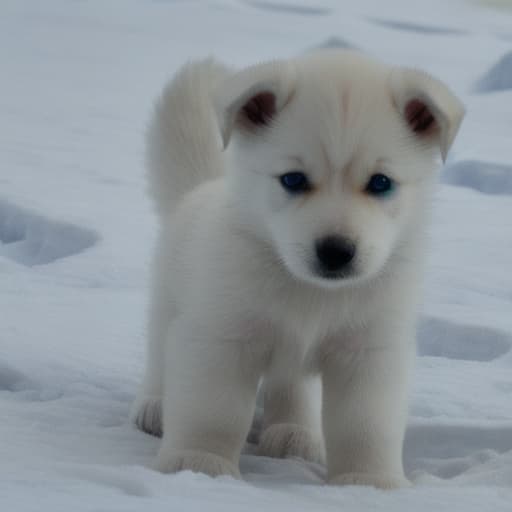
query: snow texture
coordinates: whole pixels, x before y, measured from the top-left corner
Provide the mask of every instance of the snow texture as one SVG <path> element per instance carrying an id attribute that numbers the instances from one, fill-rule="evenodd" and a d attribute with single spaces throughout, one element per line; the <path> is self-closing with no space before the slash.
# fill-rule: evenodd
<path id="1" fill-rule="evenodd" d="M 512 165 L 497 164 L 492 162 L 487 162 L 471 160 L 463 160 L 454 163 L 446 168 L 443 172 L 442 181 L 447 184 L 470 188 L 482 193 L 489 194 L 497 194 L 512 195 Z"/>
<path id="2" fill-rule="evenodd" d="M 328 38 L 320 44 L 316 45 L 313 49 L 320 49 L 324 48 L 325 49 L 330 48 L 337 49 L 355 49 L 355 47 L 349 42 L 344 39 L 339 37 L 334 36 Z"/>
<path id="3" fill-rule="evenodd" d="M 90 247 L 96 242 L 98 237 L 93 231 L 63 222 L 53 221 L 43 216 L 35 214 L 25 209 L 0 199 L 0 256 L 9 258 L 22 265 L 30 266 L 50 263 L 60 258 L 67 257 L 85 250 Z"/>
<path id="4" fill-rule="evenodd" d="M 31 511 L 292 511 L 311 511 L 512 511 L 512 147 L 510 143 L 512 104 L 510 40 L 512 11 L 492 9 L 470 0 L 412 0 L 339 2 L 335 0 L 207 0 L 200 2 L 137 0 L 44 1 L 5 0 L 0 3 L 0 365 L 0 510 Z M 418 354 L 404 454 L 405 470 L 415 485 L 410 489 L 386 492 L 369 488 L 325 486 L 323 467 L 296 459 L 280 460 L 257 457 L 249 444 L 240 464 L 244 481 L 192 474 L 162 475 L 150 469 L 160 441 L 133 428 L 127 415 L 142 373 L 149 264 L 157 226 L 146 192 L 143 164 L 143 135 L 153 101 L 167 79 L 186 59 L 213 54 L 237 67 L 266 59 L 291 56 L 320 46 L 353 47 L 398 65 L 421 67 L 445 80 L 462 98 L 469 110 L 433 202 L 424 305 L 418 328 Z M 473 94 L 477 81 L 487 93 L 500 89 L 500 94 Z M 483 70 L 491 68 L 491 73 L 478 82 Z M 257 421 L 250 440 L 258 439 Z"/>
<path id="5" fill-rule="evenodd" d="M 512 90 L 512 50 L 503 55 L 477 82 L 476 89 L 479 92 L 486 93 L 507 90 Z"/>
<path id="6" fill-rule="evenodd" d="M 376 18 L 369 18 L 370 21 L 381 26 L 396 30 L 417 33 L 424 35 L 441 35 L 448 34 L 450 35 L 463 33 L 462 30 L 440 26 L 426 25 L 413 22 L 407 22 L 384 19 Z"/>

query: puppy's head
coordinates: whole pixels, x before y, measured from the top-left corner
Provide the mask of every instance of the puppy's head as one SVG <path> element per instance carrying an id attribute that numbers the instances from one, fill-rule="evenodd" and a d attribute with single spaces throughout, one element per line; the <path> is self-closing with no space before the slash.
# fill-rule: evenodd
<path id="1" fill-rule="evenodd" d="M 240 208 L 240 215 L 250 228 L 270 242 L 289 272 L 297 278 L 327 288 L 333 288 L 378 274 L 420 226 L 439 155 L 444 159 L 453 141 L 464 114 L 462 105 L 443 84 L 421 72 L 398 68 L 390 68 L 352 52 L 332 51 L 311 55 L 292 61 L 268 63 L 247 69 L 231 76 L 217 91 L 216 108 L 223 142 L 233 160 L 228 182 Z"/>

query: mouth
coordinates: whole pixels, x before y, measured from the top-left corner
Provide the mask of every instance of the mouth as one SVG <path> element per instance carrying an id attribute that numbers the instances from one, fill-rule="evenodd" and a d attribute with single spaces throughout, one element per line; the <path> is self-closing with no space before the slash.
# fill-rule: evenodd
<path id="1" fill-rule="evenodd" d="M 365 277 L 351 265 L 348 267 L 335 271 L 326 269 L 316 265 L 311 265 L 309 275 L 302 278 L 319 287 L 327 289 L 337 289 L 355 284 Z"/>
<path id="2" fill-rule="evenodd" d="M 340 267 L 335 268 L 331 268 L 316 261 L 309 265 L 311 273 L 317 278 L 329 281 L 340 281 L 352 279 L 357 277 L 359 273 L 355 267 L 354 261 Z"/>
<path id="3" fill-rule="evenodd" d="M 329 281 L 340 281 L 356 277 L 355 276 L 355 272 L 349 269 L 333 271 L 320 268 L 316 268 L 313 272 L 314 276 L 318 278 Z"/>

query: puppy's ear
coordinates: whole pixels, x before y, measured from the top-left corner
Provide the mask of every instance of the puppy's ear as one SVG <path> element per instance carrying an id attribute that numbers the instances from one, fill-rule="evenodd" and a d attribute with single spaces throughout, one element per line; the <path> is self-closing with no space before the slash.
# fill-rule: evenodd
<path id="1" fill-rule="evenodd" d="M 465 113 L 465 109 L 459 99 L 441 82 L 423 72 L 410 69 L 393 69 L 390 84 L 395 105 L 414 135 L 426 143 L 439 145 L 443 163 L 453 142 Z"/>
<path id="2" fill-rule="evenodd" d="M 214 104 L 224 148 L 228 145 L 233 129 L 237 127 L 249 131 L 255 131 L 265 127 L 277 116 L 290 99 L 295 88 L 296 76 L 294 67 L 291 63 L 282 61 L 275 61 L 248 68 L 232 75 L 217 87 L 214 96 Z"/>

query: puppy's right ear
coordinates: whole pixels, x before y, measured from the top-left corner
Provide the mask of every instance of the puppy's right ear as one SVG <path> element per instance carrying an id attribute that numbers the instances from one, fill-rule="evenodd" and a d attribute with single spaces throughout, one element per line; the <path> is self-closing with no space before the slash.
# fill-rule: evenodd
<path id="1" fill-rule="evenodd" d="M 465 113 L 464 107 L 458 98 L 440 81 L 423 72 L 411 69 L 395 68 L 391 75 L 391 88 L 395 104 L 411 132 L 420 140 L 427 144 L 435 144 L 439 146 L 443 162 L 446 160 L 447 154 L 456 136 Z"/>
<path id="2" fill-rule="evenodd" d="M 267 126 L 273 121 L 290 99 L 295 88 L 296 77 L 295 68 L 291 63 L 283 61 L 275 61 L 250 67 L 232 75 L 218 85 L 214 95 L 214 104 L 224 148 L 228 145 L 233 129 L 237 128 L 250 132 L 255 132 Z"/>

